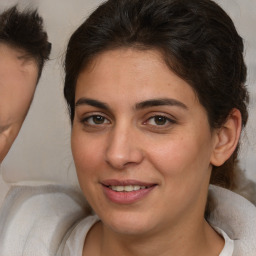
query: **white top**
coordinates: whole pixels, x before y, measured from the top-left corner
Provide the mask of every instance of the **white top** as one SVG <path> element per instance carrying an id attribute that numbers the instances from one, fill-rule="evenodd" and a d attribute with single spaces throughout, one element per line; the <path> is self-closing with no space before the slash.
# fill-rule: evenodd
<path id="1" fill-rule="evenodd" d="M 81 193 L 74 190 L 68 187 L 55 185 L 45 185 L 43 186 L 17 186 L 11 188 L 0 210 L 0 256 L 70 256 L 72 255 L 81 256 L 86 235 L 92 226 L 99 220 L 97 216 L 93 215 L 90 216 L 87 205 Z M 219 256 L 256 256 L 256 207 L 242 197 L 228 190 L 213 186 L 210 186 L 209 191 L 215 207 L 210 214 L 208 221 L 225 239 L 225 246 Z"/>
<path id="2" fill-rule="evenodd" d="M 79 223 L 76 226 L 72 231 L 67 240 L 63 242 L 63 243 L 58 252 L 57 256 L 71 256 L 73 255 L 82 256 L 84 242 L 88 233 L 90 229 L 95 223 L 99 221 L 99 219 L 95 214 L 94 216 L 90 216 L 84 219 Z M 213 228 L 224 238 L 225 242 L 224 248 L 223 249 L 219 256 L 231 256 L 233 255 L 234 245 L 234 241 L 228 237 L 228 236 L 224 231 L 217 227 Z"/>
<path id="3" fill-rule="evenodd" d="M 228 235 L 221 229 L 217 227 L 214 227 L 214 228 L 224 239 L 225 243 L 224 247 L 219 256 L 231 256 L 233 255 L 234 247 L 234 240 L 230 239 Z"/>

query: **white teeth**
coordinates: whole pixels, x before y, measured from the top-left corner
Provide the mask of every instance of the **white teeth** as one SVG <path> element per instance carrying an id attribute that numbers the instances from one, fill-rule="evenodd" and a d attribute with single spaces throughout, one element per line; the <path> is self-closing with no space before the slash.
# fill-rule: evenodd
<path id="1" fill-rule="evenodd" d="M 137 185 L 135 185 L 134 187 L 133 185 L 133 190 L 136 191 L 141 189 L 141 187 Z"/>
<path id="2" fill-rule="evenodd" d="M 110 186 L 108 187 L 115 191 L 120 192 L 127 192 L 136 191 L 141 189 L 145 189 L 146 187 L 147 186 L 132 185 L 129 185 L 125 186 Z"/>
<path id="3" fill-rule="evenodd" d="M 133 186 L 129 185 L 130 186 L 124 186 L 124 190 L 127 192 L 129 192 L 133 191 Z"/>

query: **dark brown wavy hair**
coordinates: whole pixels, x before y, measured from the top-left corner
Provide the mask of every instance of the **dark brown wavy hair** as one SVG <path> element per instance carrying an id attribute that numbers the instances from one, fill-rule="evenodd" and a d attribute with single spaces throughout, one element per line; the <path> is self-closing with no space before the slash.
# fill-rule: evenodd
<path id="1" fill-rule="evenodd" d="M 67 49 L 65 63 L 65 80 L 64 93 L 68 106 L 72 123 L 74 118 L 75 90 L 78 75 L 96 56 L 105 51 L 123 47 L 136 48 L 141 50 L 148 49 L 156 49 L 160 51 L 166 63 L 172 71 L 189 83 L 194 90 L 200 102 L 207 111 L 209 123 L 212 128 L 217 128 L 222 126 L 233 108 L 237 108 L 242 114 L 242 125 L 245 126 L 248 116 L 247 108 L 248 100 L 248 93 L 245 85 L 246 77 L 246 68 L 243 56 L 243 40 L 238 34 L 232 21 L 222 8 L 210 0 L 109 0 L 99 6 L 79 28 L 71 36 Z M 232 189 L 234 181 L 234 167 L 237 156 L 239 144 L 232 156 L 221 167 L 213 166 L 210 183 Z"/>

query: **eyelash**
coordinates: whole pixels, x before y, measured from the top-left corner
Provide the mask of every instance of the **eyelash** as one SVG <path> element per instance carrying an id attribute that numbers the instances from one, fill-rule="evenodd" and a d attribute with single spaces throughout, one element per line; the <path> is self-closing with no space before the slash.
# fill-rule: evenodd
<path id="1" fill-rule="evenodd" d="M 158 129 L 158 128 L 162 129 L 160 128 L 166 128 L 170 126 L 171 124 L 175 124 L 176 122 L 176 121 L 164 115 L 161 115 L 157 114 L 159 115 L 154 115 L 148 118 L 144 124 L 148 124 L 152 127 L 154 127 Z M 157 120 L 156 120 L 158 117 L 158 121 L 163 122 L 162 124 L 156 124 Z M 150 124 L 150 121 L 152 121 L 152 119 L 155 124 Z"/>
<path id="2" fill-rule="evenodd" d="M 109 124 L 110 122 L 107 118 L 102 115 L 98 114 L 93 114 L 95 115 L 91 115 L 82 119 L 81 121 L 84 125 L 91 126 L 97 126 L 105 124 Z M 98 124 L 94 121 L 96 121 L 96 118 L 103 120 L 103 123 L 98 123 Z M 95 123 L 90 123 L 90 118 L 92 122 L 93 121 Z M 104 122 L 107 121 L 107 123 Z"/>
<path id="3" fill-rule="evenodd" d="M 164 115 L 158 114 L 154 114 L 156 115 L 151 115 L 144 123 L 143 121 L 143 125 L 148 125 L 156 129 L 167 128 L 173 124 L 177 123 L 175 120 L 168 117 Z M 93 127 L 91 128 L 95 127 L 99 128 L 106 125 L 111 124 L 111 120 L 110 122 L 109 119 L 104 116 L 100 114 L 93 114 L 91 115 L 81 119 L 81 122 L 84 126 Z M 157 120 L 158 121 L 162 122 L 162 124 L 157 124 Z M 154 123 L 156 124 L 152 124 L 152 120 Z M 159 118 L 158 119 L 158 120 L 155 119 Z M 98 123 L 96 122 L 99 121 Z M 98 121 L 97 119 L 98 117 Z"/>

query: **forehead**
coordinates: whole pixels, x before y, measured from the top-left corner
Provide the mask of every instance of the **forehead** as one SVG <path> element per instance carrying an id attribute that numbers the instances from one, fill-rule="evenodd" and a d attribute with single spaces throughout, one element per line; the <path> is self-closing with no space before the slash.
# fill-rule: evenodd
<path id="1" fill-rule="evenodd" d="M 93 71 L 94 68 L 99 68 L 97 67 L 108 62 L 107 66 L 111 67 L 115 65 L 114 60 L 118 58 L 120 59 L 120 58 L 127 63 L 129 61 L 131 65 L 132 64 L 136 64 L 137 68 L 139 64 L 144 64 L 145 61 L 152 64 L 153 63 L 157 63 L 155 62 L 161 63 L 164 68 L 168 68 L 165 62 L 165 59 L 163 55 L 159 50 L 155 49 L 145 49 L 141 47 L 141 48 L 135 46 L 133 47 L 123 47 L 106 50 L 95 55 L 82 70 L 81 72 L 85 71 L 88 72 Z M 122 62 L 118 63 L 122 65 Z"/>
<path id="2" fill-rule="evenodd" d="M 0 43 L 0 78 L 1 76 L 0 85 L 3 86 L 16 87 L 24 82 L 30 83 L 30 80 L 35 85 L 38 75 L 38 67 L 36 63 L 33 59 L 28 59 L 26 56 L 26 52 L 23 50 L 15 48 L 9 45 L 4 43 Z"/>
<path id="3" fill-rule="evenodd" d="M 39 72 L 38 66 L 36 60 L 32 57 L 24 50 L 10 45 L 5 43 L 0 42 L 0 70 L 1 78 L 3 79 L 4 77 L 16 74 L 18 76 L 21 74 L 25 74 L 29 75 L 38 76 L 38 70 Z"/>
<path id="4" fill-rule="evenodd" d="M 144 90 L 146 92 L 151 90 L 160 91 L 165 87 L 167 89 L 174 90 L 179 87 L 186 91 L 189 91 L 195 98 L 195 94 L 191 86 L 184 80 L 175 74 L 167 65 L 161 53 L 156 50 L 139 50 L 131 48 L 123 48 L 119 49 L 106 51 L 96 56 L 90 64 L 80 72 L 77 80 L 76 89 L 76 93 L 82 91 L 101 91 L 108 88 L 108 90 L 115 89 L 117 93 L 125 90 L 126 94 L 129 91 L 135 91 Z"/>
<path id="5" fill-rule="evenodd" d="M 34 64 L 32 65 L 37 65 L 36 62 L 35 58 L 32 57 L 28 52 L 23 49 L 10 44 L 4 42 L 0 42 L 0 55 L 3 63 L 4 62 L 12 62 L 18 64 L 16 65 L 24 66 Z"/>
<path id="6" fill-rule="evenodd" d="M 0 42 L 0 52 L 1 56 L 12 57 L 20 56 L 25 55 L 26 52 L 20 48 L 14 46 L 10 44 L 4 42 Z"/>

